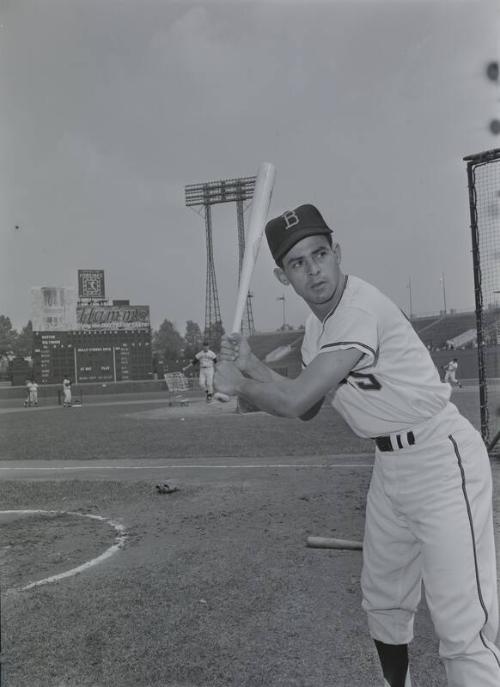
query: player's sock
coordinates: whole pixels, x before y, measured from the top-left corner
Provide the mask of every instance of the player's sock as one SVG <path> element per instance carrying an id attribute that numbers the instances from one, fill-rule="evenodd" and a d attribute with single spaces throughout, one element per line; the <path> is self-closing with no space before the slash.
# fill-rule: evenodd
<path id="1" fill-rule="evenodd" d="M 411 687 L 411 682 L 409 670 L 408 653 L 408 644 L 396 645 L 391 645 L 375 640 L 374 640 L 378 653 L 387 687 Z"/>

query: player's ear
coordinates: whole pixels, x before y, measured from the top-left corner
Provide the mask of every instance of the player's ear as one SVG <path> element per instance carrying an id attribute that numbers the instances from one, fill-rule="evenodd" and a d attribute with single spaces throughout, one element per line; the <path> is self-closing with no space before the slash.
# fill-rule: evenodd
<path id="1" fill-rule="evenodd" d="M 288 286 L 290 283 L 284 272 L 281 268 L 277 267 L 275 268 L 274 268 L 273 272 L 275 276 L 282 285 Z"/>
<path id="2" fill-rule="evenodd" d="M 339 243 L 335 242 L 334 244 L 333 242 L 332 250 L 336 258 L 339 265 L 341 261 L 341 248 Z"/>

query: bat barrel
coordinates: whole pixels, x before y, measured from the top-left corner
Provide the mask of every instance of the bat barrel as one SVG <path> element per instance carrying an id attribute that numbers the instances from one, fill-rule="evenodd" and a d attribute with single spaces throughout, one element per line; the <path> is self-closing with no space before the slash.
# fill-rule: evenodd
<path id="1" fill-rule="evenodd" d="M 320 548 L 354 550 L 362 550 L 362 543 L 361 541 L 313 536 L 309 536 L 307 539 L 307 546 L 313 548 Z"/>
<path id="2" fill-rule="evenodd" d="M 242 265 L 236 307 L 231 332 L 239 332 L 242 320 L 250 283 L 267 217 L 276 173 L 273 163 L 265 162 L 259 166 L 254 192 L 246 240 L 246 245 Z"/>

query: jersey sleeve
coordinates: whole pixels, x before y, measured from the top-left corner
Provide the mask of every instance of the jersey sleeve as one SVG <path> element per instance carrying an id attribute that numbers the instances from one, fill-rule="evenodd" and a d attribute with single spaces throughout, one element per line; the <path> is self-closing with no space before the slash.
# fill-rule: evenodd
<path id="1" fill-rule="evenodd" d="M 375 363 L 378 356 L 379 343 L 377 321 L 374 315 L 358 308 L 348 307 L 336 312 L 335 316 L 326 321 L 319 351 L 319 354 L 354 348 L 360 351 L 363 355 L 353 370 L 358 371 L 371 366 Z"/>

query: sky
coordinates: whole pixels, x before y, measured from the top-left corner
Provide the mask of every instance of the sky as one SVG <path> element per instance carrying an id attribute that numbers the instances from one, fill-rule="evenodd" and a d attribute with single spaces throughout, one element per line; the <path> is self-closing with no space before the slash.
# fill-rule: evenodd
<path id="1" fill-rule="evenodd" d="M 204 217 L 184 205 L 184 186 L 190 184 L 256 174 L 260 162 L 271 161 L 278 171 L 270 209 L 271 217 L 304 203 L 315 203 L 341 243 L 344 270 L 374 283 L 407 312 L 419 315 L 447 309 L 473 310 L 474 300 L 465 155 L 500 146 L 500 139 L 489 132 L 489 120 L 499 116 L 500 86 L 484 77 L 487 63 L 499 59 L 500 20 L 497 0 L 311 0 L 293 1 L 49 0 L 0 0 L 0 311 L 20 330 L 31 317 L 31 286 L 77 286 L 77 269 L 105 269 L 107 297 L 149 305 L 154 329 L 167 317 L 183 333 L 187 319 L 204 325 L 206 269 Z M 256 330 L 271 331 L 282 324 L 284 294 L 286 323 L 299 327 L 307 314 L 306 305 L 273 277 L 273 263 L 264 240 L 251 284 Z M 212 211 L 216 273 L 223 323 L 230 328 L 236 298 L 238 261 L 236 206 L 216 205 Z"/>

